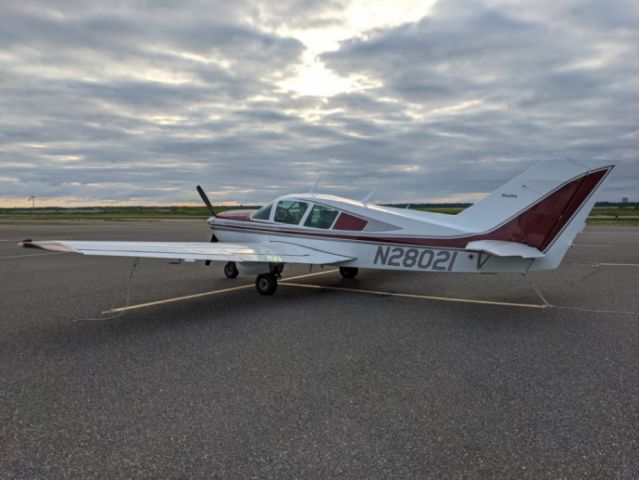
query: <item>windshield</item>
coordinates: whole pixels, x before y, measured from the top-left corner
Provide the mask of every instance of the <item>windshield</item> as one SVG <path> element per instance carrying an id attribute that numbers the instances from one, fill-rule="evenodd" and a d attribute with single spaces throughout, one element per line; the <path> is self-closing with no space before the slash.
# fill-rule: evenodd
<path id="1" fill-rule="evenodd" d="M 252 217 L 254 219 L 269 220 L 272 207 L 272 203 L 264 206 L 255 212 Z"/>

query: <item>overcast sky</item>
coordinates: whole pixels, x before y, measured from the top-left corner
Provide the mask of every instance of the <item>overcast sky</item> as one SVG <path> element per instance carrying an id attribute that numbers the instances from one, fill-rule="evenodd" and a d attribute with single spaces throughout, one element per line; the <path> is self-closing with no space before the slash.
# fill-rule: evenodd
<path id="1" fill-rule="evenodd" d="M 321 176 L 319 191 L 357 197 L 377 187 L 377 201 L 473 201 L 539 160 L 570 158 L 584 162 L 613 161 L 619 164 L 601 198 L 618 202 L 624 195 L 639 201 L 639 1 L 542 1 L 520 3 L 470 0 L 393 1 L 150 1 L 0 0 L 0 206 L 27 206 L 27 197 L 35 193 L 39 204 L 59 205 L 184 203 L 199 201 L 194 186 L 201 182 L 214 202 L 264 203 L 279 194 L 308 190 Z"/>

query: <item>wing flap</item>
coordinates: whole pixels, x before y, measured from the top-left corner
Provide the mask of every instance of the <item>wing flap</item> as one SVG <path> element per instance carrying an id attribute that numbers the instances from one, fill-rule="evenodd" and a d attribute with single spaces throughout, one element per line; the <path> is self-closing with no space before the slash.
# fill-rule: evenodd
<path id="1" fill-rule="evenodd" d="M 61 252 L 78 253 L 86 255 L 152 258 L 180 259 L 188 261 L 197 260 L 232 261 L 241 263 L 254 262 L 319 264 L 330 265 L 350 261 L 351 257 L 321 251 L 299 245 L 281 242 L 260 242 L 241 244 L 228 243 L 190 242 L 137 242 L 115 241 L 69 241 L 65 240 L 45 241 L 35 241 L 27 240 L 19 244 L 26 248 L 37 248 Z"/>
<path id="2" fill-rule="evenodd" d="M 467 244 L 465 248 L 466 250 L 483 252 L 500 257 L 520 257 L 526 259 L 545 257 L 543 253 L 537 249 L 528 245 L 522 243 L 493 240 L 480 240 L 478 241 L 472 241 Z"/>

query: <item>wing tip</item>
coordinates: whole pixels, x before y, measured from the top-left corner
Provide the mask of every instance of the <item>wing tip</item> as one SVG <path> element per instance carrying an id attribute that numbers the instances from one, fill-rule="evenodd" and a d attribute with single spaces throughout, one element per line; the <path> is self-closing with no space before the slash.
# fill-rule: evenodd
<path id="1" fill-rule="evenodd" d="M 26 239 L 16 244 L 20 247 L 25 248 L 41 248 L 34 244 L 32 239 Z"/>
<path id="2" fill-rule="evenodd" d="M 68 253 L 80 253 L 79 251 L 63 243 L 56 241 L 49 241 L 35 242 L 31 239 L 26 239 L 18 243 L 18 246 L 25 248 L 30 248 L 46 250 Z"/>

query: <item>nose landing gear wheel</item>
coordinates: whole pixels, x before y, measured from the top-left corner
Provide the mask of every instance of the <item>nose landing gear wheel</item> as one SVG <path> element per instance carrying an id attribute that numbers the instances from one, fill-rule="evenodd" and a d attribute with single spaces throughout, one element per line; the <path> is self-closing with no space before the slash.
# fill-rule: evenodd
<path id="1" fill-rule="evenodd" d="M 239 273 L 239 272 L 236 266 L 235 262 L 227 262 L 224 267 L 224 273 L 226 277 L 232 279 L 237 277 Z"/>
<path id="2" fill-rule="evenodd" d="M 275 275 L 271 273 L 265 273 L 257 276 L 255 284 L 258 292 L 263 295 L 270 295 L 274 294 L 277 288 L 277 279 Z"/>
<path id="3" fill-rule="evenodd" d="M 352 279 L 356 277 L 358 273 L 358 268 L 352 267 L 339 267 L 339 269 L 341 276 L 345 279 Z"/>

